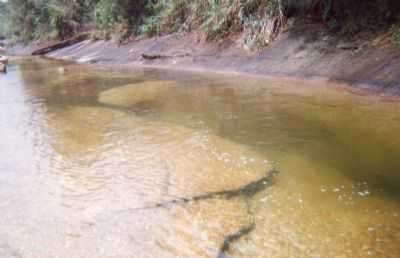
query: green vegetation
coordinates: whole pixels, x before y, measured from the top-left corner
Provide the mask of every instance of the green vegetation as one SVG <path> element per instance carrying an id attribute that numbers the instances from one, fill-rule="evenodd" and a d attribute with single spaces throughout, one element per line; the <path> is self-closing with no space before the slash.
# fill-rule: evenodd
<path id="1" fill-rule="evenodd" d="M 0 4 L 1 33 L 9 33 L 21 39 L 30 40 L 44 38 L 65 38 L 81 31 L 88 30 L 95 31 L 97 36 L 107 38 L 111 36 L 118 36 L 122 41 L 131 36 L 151 36 L 177 32 L 185 32 L 193 30 L 198 30 L 202 32 L 205 39 L 211 40 L 235 33 L 244 33 L 244 43 L 252 48 L 266 45 L 277 36 L 280 30 L 287 25 L 287 19 L 307 19 L 324 24 L 330 32 L 345 35 L 353 35 L 359 31 L 389 29 L 397 20 L 400 10 L 400 2 L 395 0 L 246 0 L 11 0 L 7 3 Z M 399 37 L 398 29 L 394 29 L 393 34 L 395 38 Z"/>
<path id="2" fill-rule="evenodd" d="M 113 34 L 118 36 L 123 39 L 128 37 L 128 36 L 136 34 L 138 27 L 142 20 L 145 14 L 145 8 L 147 1 L 143 0 L 100 0 L 94 1 L 92 0 L 91 3 L 94 7 L 94 12 L 92 16 L 93 18 L 90 24 L 92 28 L 96 31 L 98 36 L 107 38 Z"/>
<path id="3" fill-rule="evenodd" d="M 5 37 L 9 35 L 9 31 L 8 30 L 10 26 L 9 24 L 8 17 L 7 18 L 9 10 L 8 9 L 8 5 L 2 2 L 0 2 L 0 37 Z"/>
<path id="4" fill-rule="evenodd" d="M 392 26 L 391 31 L 392 38 L 394 43 L 398 46 L 400 46 L 400 24 L 396 24 Z"/>
<path id="5" fill-rule="evenodd" d="M 9 11 L 3 18 L 10 21 L 8 32 L 20 39 L 27 40 L 40 39 L 44 37 L 49 38 L 66 38 L 80 31 L 90 19 L 89 15 L 90 5 L 90 1 L 80 0 L 68 1 L 70 0 L 11 0 L 7 3 Z"/>

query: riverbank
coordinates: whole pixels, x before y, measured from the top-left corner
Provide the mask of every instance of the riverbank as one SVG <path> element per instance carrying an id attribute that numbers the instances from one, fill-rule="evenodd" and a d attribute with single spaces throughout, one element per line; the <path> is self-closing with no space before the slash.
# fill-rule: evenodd
<path id="1" fill-rule="evenodd" d="M 121 45 L 108 41 L 96 40 L 86 40 L 68 47 L 54 51 L 46 55 L 47 57 L 72 61 L 80 63 L 87 63 L 110 66 L 145 66 L 184 70 L 196 70 L 255 75 L 291 77 L 305 79 L 316 78 L 332 82 L 350 85 L 350 90 L 358 90 L 391 96 L 400 94 L 400 49 L 391 42 L 390 35 L 383 33 L 358 35 L 352 39 L 345 40 L 330 34 L 320 24 L 306 24 L 302 26 L 297 26 L 283 33 L 273 42 L 269 46 L 257 51 L 246 50 L 242 45 L 243 35 L 236 35 L 216 41 L 208 42 L 204 41 L 198 33 L 176 34 L 132 41 Z M 27 54 L 36 47 L 29 46 L 28 48 L 18 47 L 11 50 L 13 54 Z"/>

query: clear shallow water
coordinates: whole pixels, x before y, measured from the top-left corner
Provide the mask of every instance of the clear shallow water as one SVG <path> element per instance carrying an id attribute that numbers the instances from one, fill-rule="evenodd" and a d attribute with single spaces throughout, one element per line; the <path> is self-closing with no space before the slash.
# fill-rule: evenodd
<path id="1" fill-rule="evenodd" d="M 57 257 L 102 257 L 106 258 L 135 257 L 369 257 L 400 258 L 400 137 L 400 104 L 381 101 L 375 97 L 356 96 L 313 83 L 308 84 L 233 76 L 203 75 L 155 70 L 115 71 L 38 59 L 15 60 L 9 68 L 9 73 L 0 77 L 0 257 L 48 258 Z M 223 194 L 189 202 L 181 201 L 209 193 L 238 189 L 260 180 L 273 168 L 279 171 L 272 185 L 246 196 L 245 191 L 231 198 Z"/>

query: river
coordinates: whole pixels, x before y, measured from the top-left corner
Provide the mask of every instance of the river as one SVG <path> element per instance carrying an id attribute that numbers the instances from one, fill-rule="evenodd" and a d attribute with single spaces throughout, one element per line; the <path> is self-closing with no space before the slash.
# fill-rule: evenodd
<path id="1" fill-rule="evenodd" d="M 386 101 L 376 96 L 361 96 L 315 82 L 305 82 L 283 79 L 195 73 L 151 69 L 117 70 L 35 58 L 14 59 L 9 66 L 7 75 L 0 76 L 0 258 L 161 258 L 174 257 L 347 258 L 369 257 L 400 258 L 400 103 Z"/>

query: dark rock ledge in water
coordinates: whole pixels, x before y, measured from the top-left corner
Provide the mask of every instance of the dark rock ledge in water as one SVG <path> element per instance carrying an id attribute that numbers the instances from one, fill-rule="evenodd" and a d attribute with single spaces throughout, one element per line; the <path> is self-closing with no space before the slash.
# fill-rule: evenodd
<path id="1" fill-rule="evenodd" d="M 230 258 L 227 254 L 232 246 L 230 245 L 239 240 L 243 237 L 249 234 L 253 231 L 255 227 L 255 223 L 252 223 L 252 224 L 246 227 L 244 227 L 238 231 L 233 234 L 226 236 L 218 254 L 217 258 Z"/>
<path id="2" fill-rule="evenodd" d="M 279 172 L 278 170 L 274 169 L 268 171 L 265 176 L 258 180 L 250 183 L 240 188 L 232 190 L 221 191 L 209 193 L 204 194 L 192 197 L 185 197 L 179 198 L 169 201 L 159 203 L 155 205 L 136 209 L 135 210 L 147 209 L 164 208 L 169 208 L 175 205 L 183 205 L 199 201 L 217 198 L 223 198 L 229 200 L 235 198 L 243 198 L 246 203 L 248 208 L 247 212 L 252 215 L 250 208 L 249 200 L 253 197 L 258 193 L 267 189 L 275 184 L 275 179 Z M 236 232 L 232 234 L 225 236 L 223 243 L 218 251 L 217 258 L 228 258 L 231 257 L 227 254 L 230 250 L 232 244 L 249 234 L 255 229 L 256 225 L 253 221 L 251 224 L 240 229 Z"/>
<path id="3" fill-rule="evenodd" d="M 185 197 L 177 198 L 173 200 L 162 202 L 156 204 L 151 206 L 144 207 L 133 209 L 136 210 L 148 209 L 163 208 L 168 208 L 174 205 L 187 204 L 199 201 L 217 198 L 223 198 L 228 200 L 235 198 L 244 198 L 246 201 L 251 198 L 258 193 L 274 185 L 276 176 L 279 174 L 279 170 L 273 169 L 268 171 L 266 175 L 260 179 L 256 181 L 250 183 L 242 187 L 237 189 L 221 191 L 208 193 L 199 195 L 192 197 Z"/>

